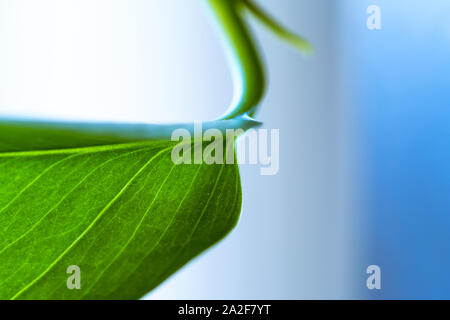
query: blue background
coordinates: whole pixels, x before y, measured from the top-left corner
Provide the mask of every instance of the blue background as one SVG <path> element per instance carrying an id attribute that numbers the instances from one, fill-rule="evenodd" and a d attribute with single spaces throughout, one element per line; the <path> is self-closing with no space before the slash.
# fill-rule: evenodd
<path id="1" fill-rule="evenodd" d="M 369 240 L 364 261 L 380 265 L 383 276 L 382 291 L 370 293 L 370 297 L 385 298 L 450 298 L 450 183 L 450 76 L 449 72 L 450 44 L 450 2 L 437 0 L 429 1 L 381 1 L 346 1 L 342 14 L 342 43 L 341 52 L 347 72 L 345 77 L 351 91 L 353 99 L 351 108 L 354 120 L 354 132 L 358 137 L 358 144 L 360 168 L 358 183 L 364 188 L 360 210 L 366 217 L 366 235 Z M 382 9 L 382 31 L 369 31 L 357 27 L 363 23 L 355 14 L 371 3 L 378 4 Z"/>

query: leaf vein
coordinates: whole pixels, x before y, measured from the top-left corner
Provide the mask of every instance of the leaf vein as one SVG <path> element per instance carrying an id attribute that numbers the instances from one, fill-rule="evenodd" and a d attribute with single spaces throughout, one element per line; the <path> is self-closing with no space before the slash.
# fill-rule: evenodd
<path id="1" fill-rule="evenodd" d="M 56 166 L 64 162 L 65 161 L 80 155 L 79 153 L 72 155 L 64 158 L 56 162 L 49 166 L 45 169 L 39 174 L 20 191 L 17 194 L 14 198 L 10 201 L 1 209 L 0 210 L 0 214 L 3 212 L 13 203 L 27 190 L 35 183 L 44 175 Z"/>
<path id="2" fill-rule="evenodd" d="M 191 239 L 197 228 L 209 204 L 209 203 L 213 196 L 217 187 L 217 185 L 223 172 L 225 165 L 221 165 L 221 168 L 217 177 L 210 195 L 199 217 L 196 221 L 196 223 L 192 232 L 188 239 L 186 240 L 179 250 L 176 257 L 173 261 L 175 262 L 178 258 L 182 251 Z M 133 275 L 135 271 L 139 268 L 146 259 L 151 255 L 162 240 L 165 234 L 163 234 L 160 238 L 157 244 L 155 244 L 152 248 L 137 265 L 130 273 L 130 275 Z M 168 271 L 169 268 L 164 269 Z"/>
<path id="3" fill-rule="evenodd" d="M 173 147 L 169 147 L 164 149 L 163 149 L 155 155 L 135 173 L 135 174 L 124 186 L 118 193 L 100 212 L 96 217 L 89 225 L 80 235 L 77 239 L 66 248 L 48 267 L 44 272 L 39 275 L 11 298 L 11 300 L 17 299 L 21 295 L 43 277 L 64 257 L 87 233 L 103 215 L 117 200 L 128 188 L 131 184 L 148 165 L 156 158 Z"/>
<path id="4" fill-rule="evenodd" d="M 2 249 L 0 251 L 0 255 L 10 247 L 22 239 L 26 236 L 34 229 L 52 212 L 75 190 L 85 181 L 96 171 L 108 163 L 118 159 L 125 156 L 145 150 L 148 148 L 141 149 L 126 153 L 103 162 L 90 171 L 86 176 L 82 179 L 67 193 L 61 198 L 61 200 L 48 211 L 32 226 L 25 232 L 15 240 Z"/>

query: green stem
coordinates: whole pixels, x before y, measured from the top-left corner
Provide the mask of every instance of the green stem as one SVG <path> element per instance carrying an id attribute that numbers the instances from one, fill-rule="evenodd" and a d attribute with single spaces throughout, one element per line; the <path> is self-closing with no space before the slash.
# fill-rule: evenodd
<path id="1" fill-rule="evenodd" d="M 240 116 L 247 115 L 253 117 L 265 91 L 265 80 L 264 69 L 260 58 L 243 16 L 246 10 L 253 14 L 256 18 L 279 37 L 296 47 L 305 54 L 313 53 L 313 49 L 307 40 L 286 29 L 262 9 L 255 4 L 252 0 L 208 0 L 209 3 L 220 25 L 227 43 L 232 62 L 233 71 L 235 86 L 235 99 L 232 104 L 230 110 L 220 119 L 233 119 Z"/>
<path id="2" fill-rule="evenodd" d="M 287 42 L 297 48 L 306 55 L 311 54 L 313 51 L 311 44 L 304 38 L 290 31 L 283 26 L 261 8 L 255 4 L 252 0 L 242 0 L 243 3 L 252 14 L 263 24 L 276 35 L 281 39 Z"/>
<path id="3" fill-rule="evenodd" d="M 265 92 L 265 82 L 264 69 L 262 63 L 247 26 L 242 17 L 245 6 L 242 0 L 208 0 L 209 3 L 222 29 L 228 44 L 229 52 L 232 58 L 233 74 L 235 78 L 236 92 L 235 100 L 230 109 L 221 119 L 232 119 L 247 114 L 252 117 L 256 111 L 256 107 L 260 102 Z"/>

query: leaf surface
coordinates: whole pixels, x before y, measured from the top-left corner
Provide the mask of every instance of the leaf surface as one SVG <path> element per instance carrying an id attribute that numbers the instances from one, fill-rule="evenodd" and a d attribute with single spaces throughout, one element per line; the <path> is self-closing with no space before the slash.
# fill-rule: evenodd
<path id="1" fill-rule="evenodd" d="M 236 224 L 241 209 L 241 187 L 237 165 L 200 165 L 174 164 L 171 159 L 171 150 L 176 143 L 169 140 L 147 140 L 137 141 L 127 134 L 107 135 L 83 128 L 76 130 L 62 126 L 39 126 L 16 122 L 2 122 L 0 129 L 0 299 L 135 299 L 141 297 L 159 284 L 194 257 L 224 237 Z M 69 290 L 67 286 L 67 268 L 73 264 L 81 268 L 81 290 Z"/>

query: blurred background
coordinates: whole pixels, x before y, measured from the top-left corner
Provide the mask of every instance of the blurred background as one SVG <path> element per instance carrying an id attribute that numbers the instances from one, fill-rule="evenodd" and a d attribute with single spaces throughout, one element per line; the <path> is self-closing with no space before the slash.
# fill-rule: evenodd
<path id="1" fill-rule="evenodd" d="M 352 134 L 358 138 L 354 150 L 357 167 L 354 184 L 360 189 L 358 215 L 364 219 L 364 235 L 368 240 L 362 261 L 364 265 L 378 264 L 382 271 L 382 290 L 368 292 L 370 298 L 437 299 L 450 297 L 450 197 L 450 125 L 450 75 L 446 70 L 450 55 L 450 2 L 441 0 L 357 1 L 341 1 L 339 30 L 340 34 L 340 91 L 343 95 L 348 114 L 353 118 Z M 363 23 L 358 14 L 371 3 L 379 5 L 382 11 L 382 30 L 373 32 L 359 26 Z"/>
<path id="2" fill-rule="evenodd" d="M 450 298 L 450 277 L 446 272 L 450 267 L 450 202 L 449 119 L 450 77 L 447 66 L 450 48 L 450 3 L 445 0 L 338 0 L 255 0 L 283 24 L 309 39 L 316 48 L 316 55 L 306 60 L 294 49 L 279 40 L 250 17 L 249 22 L 261 50 L 268 74 L 268 90 L 257 117 L 269 129 L 280 129 L 280 172 L 274 176 L 260 176 L 258 167 L 242 165 L 243 206 L 241 219 L 237 227 L 225 240 L 190 263 L 145 298 L 152 299 L 239 299 Z M 0 116 L 91 121 L 144 122 L 171 122 L 215 119 L 227 109 L 233 96 L 232 77 L 214 20 L 205 0 L 0 0 Z M 382 290 L 368 290 L 366 269 L 370 264 L 381 267 Z M 368 30 L 366 24 L 370 4 L 381 7 L 382 30 Z"/>

